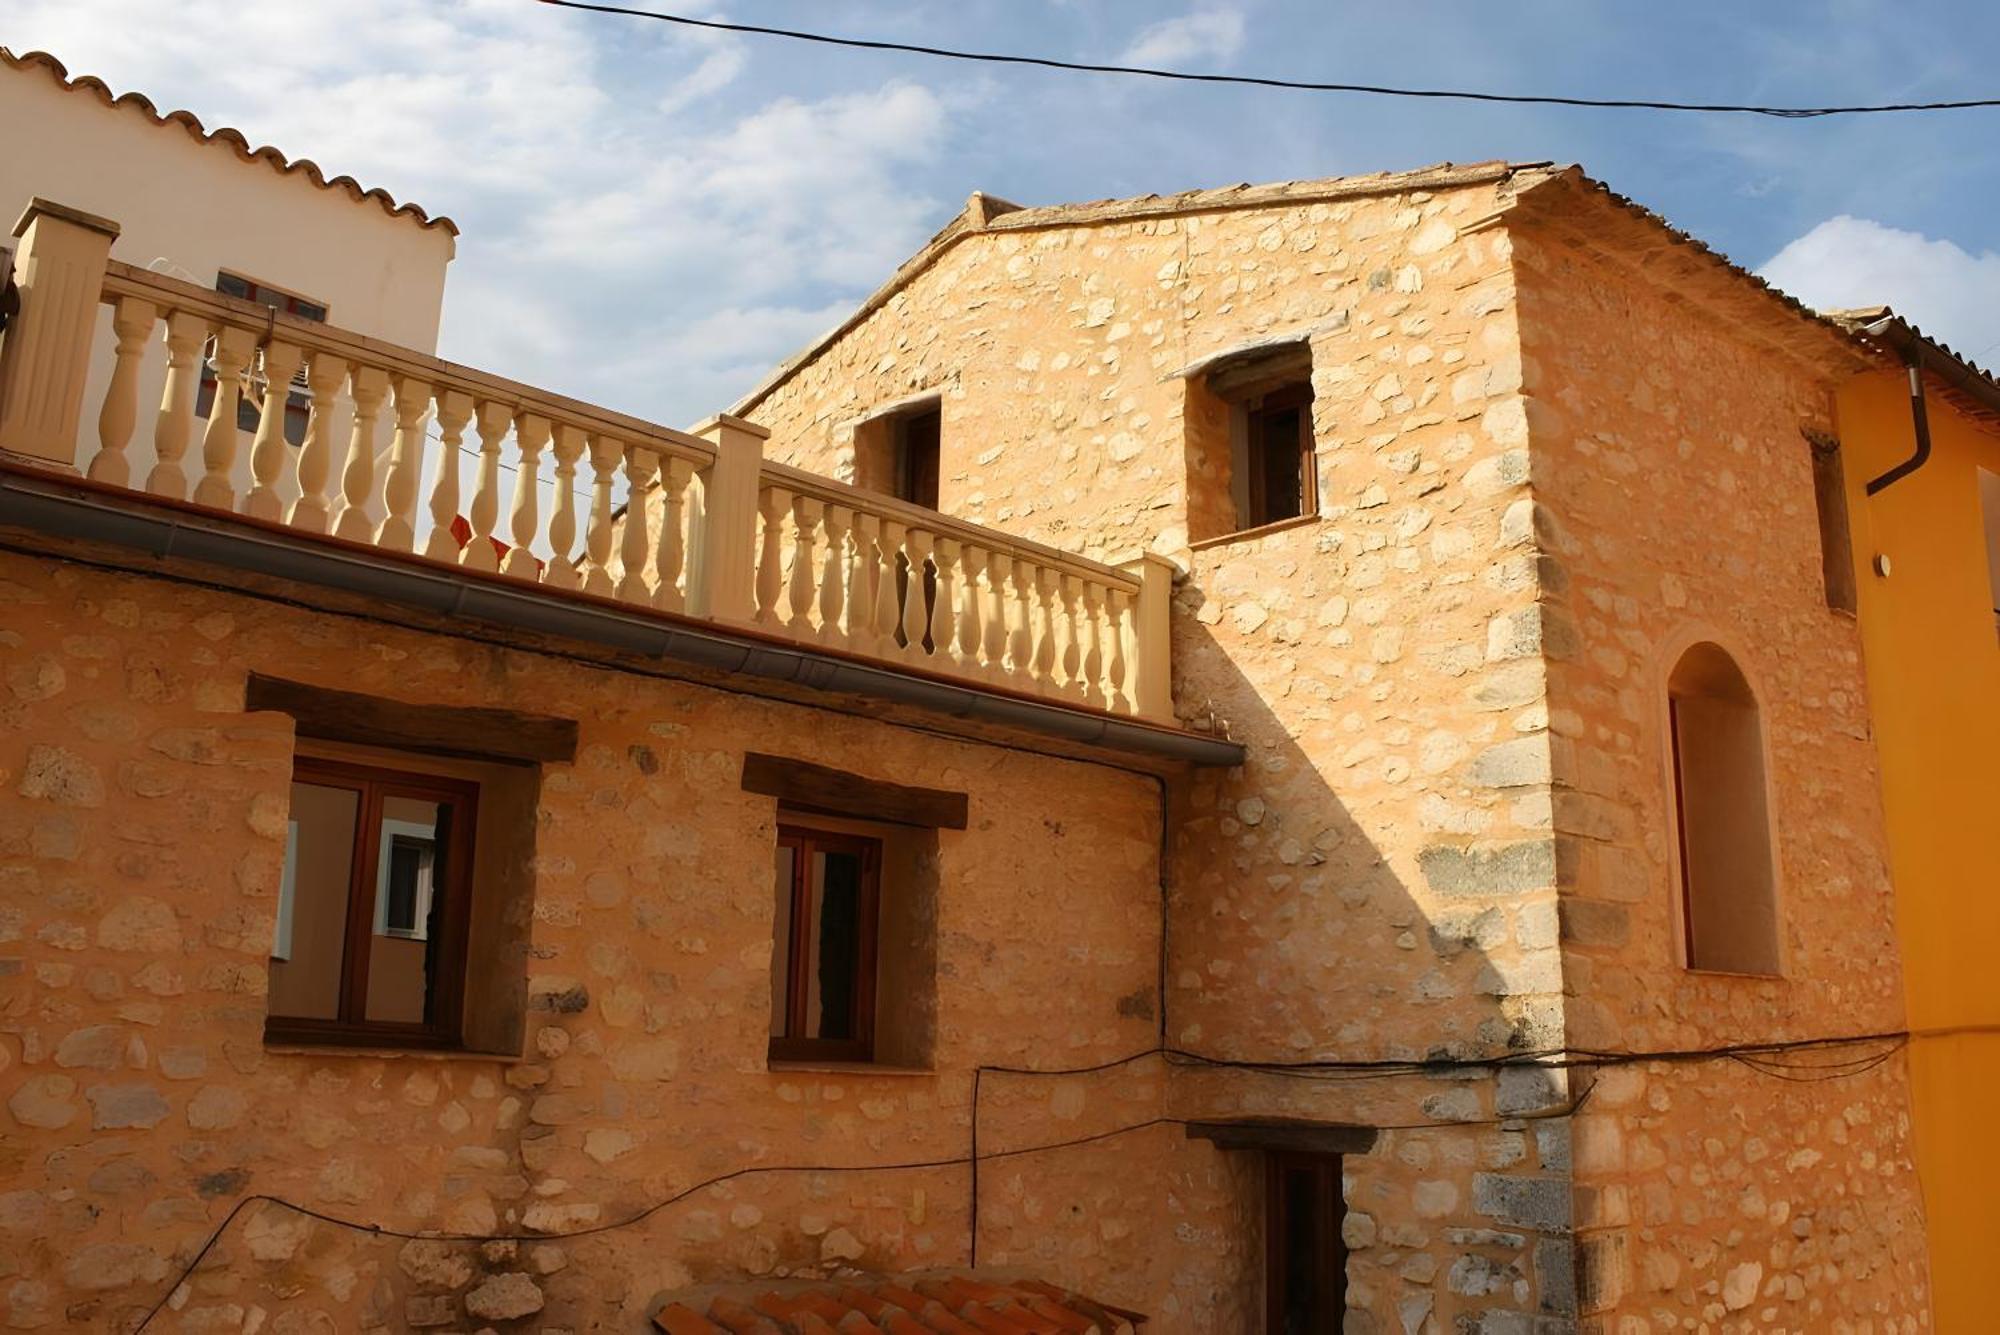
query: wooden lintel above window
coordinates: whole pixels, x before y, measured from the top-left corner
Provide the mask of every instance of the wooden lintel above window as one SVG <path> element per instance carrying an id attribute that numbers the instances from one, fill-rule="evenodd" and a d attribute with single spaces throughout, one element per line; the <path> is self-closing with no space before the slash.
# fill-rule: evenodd
<path id="1" fill-rule="evenodd" d="M 1375 1128 L 1277 1119 L 1251 1119 L 1231 1122 L 1191 1122 L 1186 1125 L 1186 1138 L 1207 1140 L 1224 1150 L 1246 1150 L 1335 1155 L 1367 1153 L 1372 1147 L 1377 1135 Z"/>
<path id="2" fill-rule="evenodd" d="M 249 711 L 275 711 L 293 715 L 299 737 L 466 758 L 526 764 L 573 761 L 577 746 L 578 724 L 573 720 L 503 709 L 409 703 L 251 673 L 247 682 L 245 708 Z"/>
<path id="3" fill-rule="evenodd" d="M 789 808 L 821 814 L 935 829 L 967 829 L 968 805 L 967 794 L 902 785 L 873 779 L 785 757 L 749 752 L 745 757 L 742 782 L 744 791 L 775 797 Z"/>

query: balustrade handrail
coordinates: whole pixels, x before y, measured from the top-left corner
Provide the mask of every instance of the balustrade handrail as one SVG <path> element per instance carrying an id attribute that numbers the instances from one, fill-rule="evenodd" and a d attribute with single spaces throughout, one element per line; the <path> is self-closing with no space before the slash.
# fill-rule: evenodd
<path id="1" fill-rule="evenodd" d="M 463 390 L 485 400 L 505 403 L 525 413 L 541 415 L 689 459 L 702 467 L 713 461 L 716 446 L 701 437 L 326 323 L 279 312 L 270 307 L 114 259 L 107 263 L 102 299 L 109 304 L 122 297 L 137 297 L 162 307 L 192 312 L 213 321 L 250 327 L 308 350 L 323 350 L 384 369 L 397 376 L 410 375 L 443 389 Z"/>
<path id="2" fill-rule="evenodd" d="M 780 462 L 765 460 L 762 466 L 763 479 L 791 492 L 918 528 L 942 538 L 959 541 L 1014 557 L 1029 557 L 1038 565 L 1064 574 L 1079 576 L 1122 591 L 1137 592 L 1140 579 L 1118 567 L 948 515 L 905 500 L 848 484 Z"/>

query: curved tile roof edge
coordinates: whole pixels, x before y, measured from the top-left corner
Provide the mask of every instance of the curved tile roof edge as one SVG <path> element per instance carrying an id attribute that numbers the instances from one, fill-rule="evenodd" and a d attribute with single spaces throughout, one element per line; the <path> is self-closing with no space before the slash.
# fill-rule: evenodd
<path id="1" fill-rule="evenodd" d="M 221 143 L 233 149 L 243 161 L 263 160 L 282 175 L 301 173 L 317 188 L 344 191 L 357 202 L 374 201 L 391 217 L 409 217 L 425 228 L 441 228 L 454 237 L 461 234 L 457 225 L 448 215 L 433 215 L 413 202 L 399 202 L 384 189 L 364 187 L 350 175 L 329 178 L 311 159 L 291 159 L 274 146 L 252 147 L 246 135 L 227 125 L 210 131 L 191 111 L 176 109 L 164 113 L 146 96 L 135 91 L 116 96 L 102 79 L 87 75 L 72 77 L 64 64 L 50 53 L 35 50 L 19 54 L 0 44 L 0 63 L 17 70 L 40 69 L 50 74 L 64 91 L 92 93 L 108 108 L 129 107 L 144 114 L 156 125 L 177 124 L 199 143 Z"/>

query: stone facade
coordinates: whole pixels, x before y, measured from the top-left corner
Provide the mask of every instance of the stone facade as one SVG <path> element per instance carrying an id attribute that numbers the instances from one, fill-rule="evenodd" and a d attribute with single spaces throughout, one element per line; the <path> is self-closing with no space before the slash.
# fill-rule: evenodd
<path id="1" fill-rule="evenodd" d="M 251 1205 L 171 1308 L 181 1330 L 636 1329 L 662 1289 L 860 1267 L 1014 1266 L 1152 1316 L 1162 1332 L 1246 1332 L 1263 1322 L 1265 1167 L 1186 1124 L 1300 1121 L 1373 1131 L 1343 1162 L 1349 1331 L 1369 1335 L 1663 1335 L 1667 1330 L 1913 1332 L 1928 1327 L 1925 1269 L 1900 1052 L 1827 1074 L 1698 1055 L 1729 1043 L 1895 1031 L 1903 1013 L 1856 631 L 1822 604 L 1805 427 L 1824 426 L 1839 353 L 1798 314 L 1709 259 L 1657 279 L 1667 233 L 1551 172 L 1493 166 L 1036 211 L 980 200 L 855 319 L 744 404 L 778 460 L 865 482 L 873 418 L 930 396 L 943 405 L 942 510 L 1106 561 L 1146 548 L 1176 562 L 1173 693 L 1183 723 L 1244 744 L 1242 768 L 1194 772 L 962 733 L 804 693 L 788 699 L 323 599 L 60 548 L 0 557 L 0 970 L 0 1101 L 8 1106 L 0 1313 L 17 1327 L 128 1329 L 242 1195 L 256 1191 L 398 1230 L 522 1235 L 483 1243 L 381 1239 Z M 243 709 L 251 672 L 421 704 L 519 707 L 580 720 L 579 753 L 536 776 L 519 947 L 527 1001 L 520 1059 L 275 1049 L 262 1043 L 267 948 L 295 737 L 288 717 Z M 769 1069 L 772 800 L 739 789 L 748 751 L 971 795 L 969 829 L 938 832 L 931 1055 L 916 1071 Z M 1763 702 L 1780 867 L 1783 978 L 1715 977 L 1681 968 L 1664 727 L 1666 664 L 1695 631 L 1737 652 Z M 1284 339 L 1310 348 L 1317 512 L 1232 535 L 1229 426 L 1201 368 Z"/>
<path id="2" fill-rule="evenodd" d="M 657 1292 L 713 1278 L 963 1265 L 968 1243 L 967 1153 L 974 1066 L 1077 1067 L 1147 1049 L 1156 1039 L 1159 805 L 1150 775 L 912 731 L 882 722 L 220 591 L 16 553 L 0 565 L 0 777 L 0 1105 L 0 1323 L 11 1329 L 128 1330 L 239 1197 L 257 1191 L 390 1229 L 547 1234 L 612 1222 L 710 1177 L 747 1167 L 944 1161 L 944 1167 L 871 1173 L 766 1173 L 700 1192 L 636 1225 L 585 1239 L 472 1245 L 374 1240 L 271 1207 L 248 1208 L 156 1329 L 302 1332 L 390 1329 L 638 1330 Z M 520 1060 L 266 1049 L 261 1037 L 294 736 L 289 716 L 242 711 L 252 670 L 428 705 L 536 705 L 582 723 L 576 763 L 544 766 L 533 806 L 533 904 L 526 945 L 527 1037 Z M 929 1069 L 907 1073 L 766 1070 L 775 800 L 740 791 L 741 756 L 753 749 L 970 795 L 969 829 L 938 832 L 937 1027 Z M 1168 1274 L 1189 1285 L 1228 1262 L 1194 1242 L 1168 1246 L 1147 1227 L 1168 1212 L 1169 1179 L 1148 1170 L 1173 1142 L 1158 1129 L 1101 1150 L 1016 1156 L 987 1168 L 982 1246 L 1035 1255 L 1047 1275 L 1145 1310 L 1158 1309 Z M 994 1149 L 1024 1148 L 1159 1116 L 1160 1083 L 1143 1070 L 1091 1087 L 1014 1076 L 979 1129 Z M 1196 1214 L 1210 1200 L 1196 1167 Z"/>
<path id="3" fill-rule="evenodd" d="M 1523 195 L 1569 188 L 1562 174 L 1475 169 L 1006 213 L 981 200 L 859 318 L 739 407 L 772 430 L 774 456 L 838 474 L 854 467 L 854 425 L 880 406 L 935 392 L 943 409 L 943 509 L 1108 557 L 1150 547 L 1184 567 L 1175 628 L 1176 705 L 1188 725 L 1221 728 L 1251 749 L 1243 770 L 1194 777 L 1176 791 L 1167 996 L 1169 1041 L 1207 1056 L 1277 1062 L 1466 1056 L 1558 1048 L 1659 1051 L 1898 1029 L 1902 1004 L 1855 630 L 1821 602 L 1811 476 L 1800 427 L 1824 425 L 1838 361 L 1794 313 L 1715 260 L 1697 260 L 1677 296 L 1613 253 L 1633 231 L 1671 251 L 1667 230 L 1587 195 L 1525 215 Z M 1202 1116 L 1287 1115 L 1376 1126 L 1481 1123 L 1391 1132 L 1347 1164 L 1350 1328 L 1403 1332 L 1589 1329 L 1627 1335 L 1744 1320 L 1761 1329 L 1916 1329 L 1928 1316 L 1901 1055 L 1841 1083 L 1789 1083 L 1721 1060 L 1318 1083 L 1267 1074 L 1175 1072 L 1172 1097 Z M 1783 871 L 1784 980 L 1702 976 L 1679 967 L 1660 655 L 1697 624 L 1741 646 L 1765 701 Z M 1188 373 L 1217 355 L 1289 336 L 1310 341 L 1319 513 L 1239 538 L 1216 537 L 1218 433 Z"/>

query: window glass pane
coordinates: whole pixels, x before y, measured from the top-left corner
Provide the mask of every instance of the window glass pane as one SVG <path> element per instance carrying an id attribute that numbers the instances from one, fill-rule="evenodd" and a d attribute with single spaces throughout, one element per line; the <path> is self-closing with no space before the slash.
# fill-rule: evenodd
<path id="1" fill-rule="evenodd" d="M 1317 1202 L 1318 1176 L 1311 1168 L 1289 1167 L 1283 1169 L 1281 1182 L 1283 1231 L 1282 1254 L 1284 1304 L 1281 1316 L 1283 1335 L 1320 1335 L 1315 1322 L 1319 1306 L 1318 1295 L 1320 1251 Z"/>
<path id="2" fill-rule="evenodd" d="M 295 781 L 291 788 L 291 820 L 297 836 L 290 849 L 289 957 L 271 963 L 269 1009 L 273 1015 L 328 1019 L 338 1018 L 349 893 L 359 809 L 359 792 Z"/>
<path id="3" fill-rule="evenodd" d="M 236 275 L 221 272 L 217 277 L 216 287 L 218 291 L 224 294 L 240 298 L 247 298 L 251 296 L 252 285 L 246 280 Z"/>
<path id="4" fill-rule="evenodd" d="M 424 1023 L 428 1017 L 430 985 L 437 965 L 436 913 L 441 908 L 445 842 L 448 837 L 449 806 L 428 799 L 390 794 L 384 797 L 373 880 L 373 917 L 367 985 L 367 1020 Z"/>
<path id="5" fill-rule="evenodd" d="M 771 966 L 772 976 L 772 1006 L 770 1032 L 771 1037 L 787 1037 L 791 990 L 793 885 L 796 851 L 791 845 L 780 844 L 777 849 L 774 882 L 774 942 Z"/>
<path id="6" fill-rule="evenodd" d="M 859 1037 L 856 1031 L 857 989 L 860 972 L 862 859 L 854 852 L 815 850 L 812 855 L 809 889 L 810 908 L 807 1016 L 807 1035 L 815 1038 L 846 1040 Z"/>

